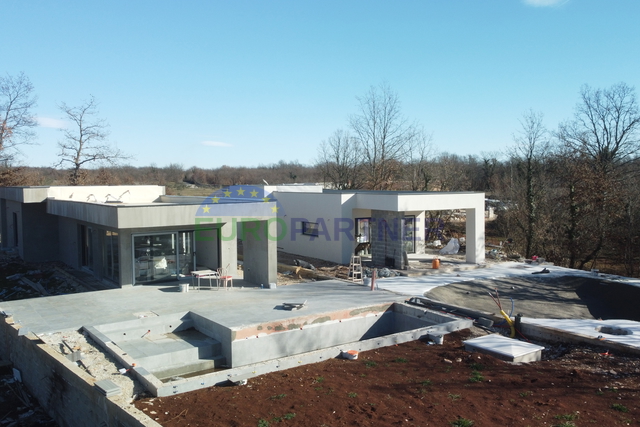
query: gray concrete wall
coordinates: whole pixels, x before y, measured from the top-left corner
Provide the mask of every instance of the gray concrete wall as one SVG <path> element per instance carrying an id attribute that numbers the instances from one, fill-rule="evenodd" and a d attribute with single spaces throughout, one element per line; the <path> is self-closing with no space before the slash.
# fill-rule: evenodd
<path id="1" fill-rule="evenodd" d="M 219 230 L 216 228 L 200 229 L 196 226 L 194 237 L 196 249 L 196 260 L 197 266 L 205 267 L 214 270 L 220 267 L 219 262 Z"/>
<path id="2" fill-rule="evenodd" d="M 23 383 L 45 411 L 62 427 L 85 427 L 108 426 L 127 427 L 160 426 L 131 405 L 126 410 L 111 399 L 102 395 L 93 384 L 95 380 L 79 368 L 33 335 L 18 336 L 17 326 L 10 324 L 11 318 L 0 319 L 0 356 L 5 360 L 11 361 L 16 369 L 20 371 Z"/>
<path id="3" fill-rule="evenodd" d="M 66 218 L 59 218 L 58 225 L 58 231 L 59 241 L 58 248 L 59 260 L 76 269 L 80 268 L 79 232 L 77 221 Z"/>
<path id="4" fill-rule="evenodd" d="M 201 208 L 200 204 L 186 205 L 164 204 L 160 203 L 134 204 L 109 204 L 49 199 L 47 203 L 47 209 L 50 214 L 67 217 L 110 228 L 121 228 L 176 227 L 194 226 L 197 217 L 202 221 L 209 221 L 213 224 L 219 222 L 228 222 L 233 218 L 245 218 L 267 219 L 273 216 L 271 208 L 275 206 L 275 203 L 212 204 L 206 217 L 201 215 Z"/>
<path id="5" fill-rule="evenodd" d="M 277 282 L 277 222 L 273 220 L 265 221 L 247 222 L 243 223 L 243 262 L 244 280 L 254 284 L 268 284 Z"/>
<path id="6" fill-rule="evenodd" d="M 228 343 L 231 343 L 234 337 L 233 331 L 229 328 L 213 321 L 206 317 L 194 312 L 190 312 L 189 317 L 198 331 L 213 338 L 222 344 L 221 347 L 221 355 L 224 356 L 227 365 L 230 365 L 232 356 L 231 347 Z"/>
<path id="7" fill-rule="evenodd" d="M 335 321 L 314 324 L 277 333 L 232 342 L 232 355 L 228 362 L 232 367 L 236 367 L 313 351 L 325 348 L 373 338 L 432 325 L 432 323 L 402 313 L 398 315 L 391 311 L 374 316 L 357 317 Z"/>

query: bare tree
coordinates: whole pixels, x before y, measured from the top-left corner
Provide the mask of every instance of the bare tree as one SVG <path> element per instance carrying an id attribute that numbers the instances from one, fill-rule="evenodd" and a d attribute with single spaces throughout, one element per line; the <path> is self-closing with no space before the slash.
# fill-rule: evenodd
<path id="1" fill-rule="evenodd" d="M 6 162 L 12 158 L 12 153 L 7 151 L 21 144 L 29 143 L 35 135 L 33 128 L 37 126 L 37 122 L 32 114 L 31 109 L 35 107 L 37 98 L 33 94 L 33 86 L 28 78 L 22 72 L 16 77 L 9 76 L 5 77 L 0 77 L 0 152 L 1 150 L 0 158 Z"/>
<path id="2" fill-rule="evenodd" d="M 406 178 L 412 191 L 429 191 L 429 187 L 433 176 L 432 168 L 429 161 L 434 155 L 435 150 L 432 144 L 432 134 L 426 134 L 423 130 L 419 130 L 416 134 L 415 143 L 412 148 L 408 152 L 407 161 L 407 165 L 405 166 Z"/>
<path id="3" fill-rule="evenodd" d="M 491 152 L 482 152 L 480 157 L 481 163 L 479 180 L 478 184 L 472 189 L 489 193 L 493 192 L 499 166 L 499 160 L 498 162 L 499 153 Z"/>
<path id="4" fill-rule="evenodd" d="M 567 160 L 566 175 L 564 182 L 572 184 L 568 187 L 568 210 L 570 219 L 567 236 L 567 244 L 570 255 L 569 265 L 584 268 L 589 262 L 593 268 L 602 251 L 606 249 L 616 222 L 621 219 L 625 210 L 625 182 L 633 175 L 637 174 L 637 168 L 629 166 L 635 161 L 640 150 L 640 111 L 636 102 L 635 90 L 624 83 L 619 83 L 608 89 L 592 89 L 585 85 L 581 90 L 581 101 L 577 105 L 573 120 L 561 124 L 557 135 L 564 147 L 564 156 Z"/>
<path id="5" fill-rule="evenodd" d="M 619 83 L 608 89 L 592 89 L 586 85 L 581 88 L 581 101 L 577 106 L 573 120 L 560 125 L 558 136 L 567 148 L 581 154 L 584 158 L 589 159 L 591 165 L 606 174 L 634 159 L 640 151 L 640 112 L 636 101 L 635 90 L 624 83 Z"/>
<path id="6" fill-rule="evenodd" d="M 454 154 L 444 152 L 439 154 L 434 161 L 433 168 L 434 173 L 433 178 L 434 187 L 436 191 L 468 191 L 471 185 L 471 179 L 468 168 L 468 158 Z"/>
<path id="7" fill-rule="evenodd" d="M 522 240 L 522 248 L 526 259 L 534 255 L 534 250 L 540 250 L 537 244 L 544 232 L 542 221 L 544 217 L 543 210 L 546 205 L 544 198 L 547 193 L 547 186 L 545 182 L 545 160 L 549 153 L 550 147 L 548 132 L 544 126 L 542 113 L 537 113 L 531 110 L 525 114 L 520 122 L 521 130 L 513 136 L 514 144 L 509 151 L 511 162 L 513 167 L 509 198 L 515 207 L 509 214 L 513 216 L 513 221 Z"/>
<path id="8" fill-rule="evenodd" d="M 359 147 L 363 160 L 364 172 L 367 182 L 367 187 L 374 190 L 384 190 L 392 187 L 394 178 L 398 175 L 400 165 L 406 160 L 408 153 L 412 150 L 419 132 L 416 125 L 409 122 L 401 113 L 401 105 L 397 94 L 386 84 L 382 84 L 378 87 L 371 87 L 363 97 L 359 97 L 359 113 L 351 117 L 350 124 Z"/>
<path id="9" fill-rule="evenodd" d="M 323 141 L 319 149 L 316 165 L 320 170 L 323 176 L 324 181 L 336 189 L 356 189 L 361 188 L 364 184 L 360 163 L 360 155 L 357 140 L 346 131 L 339 129 L 325 141 Z"/>
<path id="10" fill-rule="evenodd" d="M 115 165 L 120 161 L 132 158 L 119 149 L 112 146 L 107 142 L 108 132 L 105 120 L 95 117 L 98 113 L 96 100 L 92 95 L 89 100 L 77 107 L 71 107 L 63 103 L 59 106 L 73 125 L 62 130 L 64 134 L 63 140 L 58 143 L 60 160 L 57 164 L 58 168 L 70 164 L 70 175 L 69 180 L 71 185 L 81 185 L 86 177 L 86 173 L 83 169 L 86 165 L 93 163 Z"/>

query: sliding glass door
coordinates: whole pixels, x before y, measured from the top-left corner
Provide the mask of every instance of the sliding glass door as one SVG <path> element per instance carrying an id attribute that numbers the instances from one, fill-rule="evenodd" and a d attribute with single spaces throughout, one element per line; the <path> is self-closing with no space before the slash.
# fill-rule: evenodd
<path id="1" fill-rule="evenodd" d="M 193 245 L 193 231 L 189 231 L 149 234 L 133 235 L 134 270 L 135 284 L 141 284 L 175 279 L 181 274 L 189 274 L 195 264 Z"/>

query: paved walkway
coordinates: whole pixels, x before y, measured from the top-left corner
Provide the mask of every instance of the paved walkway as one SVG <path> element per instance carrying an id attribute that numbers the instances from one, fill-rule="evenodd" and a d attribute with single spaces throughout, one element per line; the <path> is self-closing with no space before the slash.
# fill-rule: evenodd
<path id="1" fill-rule="evenodd" d="M 419 276 L 400 276 L 378 279 L 376 283 L 378 287 L 401 295 L 414 296 L 423 296 L 435 287 L 444 286 L 449 284 L 477 280 L 493 280 L 506 277 L 529 276 L 535 272 L 541 272 L 544 268 L 550 271 L 544 275 L 553 276 L 575 275 L 594 278 L 594 273 L 549 265 L 527 264 L 519 262 L 505 262 L 489 264 L 483 268 L 472 269 L 468 268 L 457 271 L 444 271 L 440 274 L 430 274 Z M 640 286 L 640 279 L 628 278 L 619 276 L 599 274 L 600 279 L 611 280 L 636 286 Z M 468 264 L 457 264 L 450 267 L 468 267 Z M 442 263 L 443 270 L 447 269 L 447 264 Z"/>

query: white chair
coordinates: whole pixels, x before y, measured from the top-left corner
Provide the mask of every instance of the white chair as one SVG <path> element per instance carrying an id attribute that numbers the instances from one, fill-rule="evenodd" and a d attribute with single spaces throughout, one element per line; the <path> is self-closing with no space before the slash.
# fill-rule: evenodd
<path id="1" fill-rule="evenodd" d="M 226 268 L 218 268 L 217 271 L 217 275 L 218 287 L 220 286 L 220 282 L 221 282 L 224 287 L 226 291 L 229 284 L 232 289 L 233 287 L 233 276 L 229 275 L 228 272 L 228 267 Z"/>

